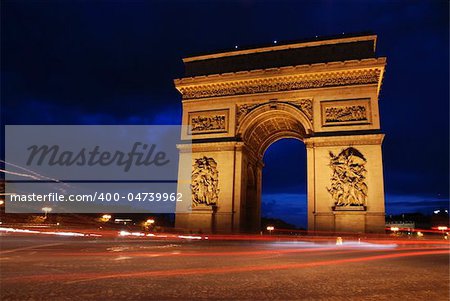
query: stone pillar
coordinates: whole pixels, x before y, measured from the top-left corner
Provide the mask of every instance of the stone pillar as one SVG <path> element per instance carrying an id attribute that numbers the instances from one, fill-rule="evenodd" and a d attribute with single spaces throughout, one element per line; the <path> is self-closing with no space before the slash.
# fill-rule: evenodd
<path id="1" fill-rule="evenodd" d="M 243 146 L 242 151 L 242 170 L 241 174 L 242 178 L 242 192 L 240 196 L 240 200 L 236 199 L 236 203 L 240 202 L 240 224 L 239 231 L 242 232 L 256 233 L 260 231 L 261 200 L 262 172 L 261 174 L 262 160 L 259 160 L 249 148 Z M 240 172 L 237 168 L 235 172 Z"/>
<path id="2" fill-rule="evenodd" d="M 315 153 L 314 148 L 312 143 L 310 144 L 306 143 L 307 167 L 307 212 L 308 230 L 313 230 L 316 228 L 315 223 L 316 204 L 315 191 L 316 186 L 315 183 Z"/>
<path id="3" fill-rule="evenodd" d="M 198 204 L 192 203 L 192 210 L 186 210 L 186 204 L 177 205 L 176 228 L 192 231 L 206 233 L 216 232 L 219 233 L 228 233 L 241 230 L 241 197 L 243 189 L 242 184 L 242 143 L 230 142 L 217 142 L 215 143 L 200 143 L 189 145 L 192 149 L 191 157 L 193 167 L 192 174 L 192 185 L 196 186 L 195 172 L 195 162 L 201 158 L 205 158 L 214 164 L 214 168 L 217 172 L 217 188 L 209 179 L 206 186 L 200 188 L 208 191 L 207 194 L 212 191 L 218 195 L 215 204 Z M 178 183 L 178 191 L 183 193 L 183 195 L 195 195 L 195 189 L 193 192 L 187 191 L 190 187 Z M 180 147 L 180 156 L 183 156 L 183 149 L 187 147 L 182 145 Z M 208 167 L 201 173 L 208 173 Z"/>
<path id="4" fill-rule="evenodd" d="M 381 146 L 384 135 L 380 134 L 369 134 L 367 135 L 335 136 L 331 137 L 315 137 L 306 139 L 308 162 L 308 224 L 309 230 L 322 231 L 329 231 L 333 229 L 337 232 L 384 232 L 384 191 Z"/>

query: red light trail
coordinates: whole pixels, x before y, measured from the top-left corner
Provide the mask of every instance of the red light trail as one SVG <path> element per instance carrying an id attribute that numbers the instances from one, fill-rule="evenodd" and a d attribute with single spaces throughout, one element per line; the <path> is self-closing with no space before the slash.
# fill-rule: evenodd
<path id="1" fill-rule="evenodd" d="M 350 258 L 312 262 L 271 265 L 236 267 L 204 268 L 179 269 L 159 271 L 145 271 L 133 272 L 111 273 L 83 273 L 61 274 L 57 275 L 53 274 L 45 274 L 16 277 L 11 277 L 3 279 L 4 282 L 17 282 L 40 281 L 64 281 L 71 283 L 108 279 L 119 278 L 138 278 L 161 277 L 196 275 L 251 272 L 308 268 L 313 267 L 372 261 L 416 256 L 439 255 L 450 254 L 450 249 L 443 250 L 417 251 L 378 255 Z"/>

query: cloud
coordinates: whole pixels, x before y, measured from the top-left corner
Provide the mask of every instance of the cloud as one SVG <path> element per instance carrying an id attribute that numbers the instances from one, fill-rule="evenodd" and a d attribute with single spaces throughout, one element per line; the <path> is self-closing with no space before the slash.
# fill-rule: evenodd
<path id="1" fill-rule="evenodd" d="M 392 195 L 388 194 L 385 199 L 386 205 L 386 214 L 396 214 L 407 213 L 420 212 L 426 214 L 431 214 L 433 210 L 444 208 L 449 209 L 449 199 L 442 196 L 436 196 L 406 195 Z"/>

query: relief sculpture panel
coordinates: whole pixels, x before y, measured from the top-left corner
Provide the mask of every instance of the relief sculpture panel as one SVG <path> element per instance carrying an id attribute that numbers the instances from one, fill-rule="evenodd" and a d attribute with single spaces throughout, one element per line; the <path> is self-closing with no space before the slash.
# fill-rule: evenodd
<path id="1" fill-rule="evenodd" d="M 219 193 L 218 182 L 219 173 L 217 169 L 217 162 L 212 158 L 204 156 L 204 157 L 196 159 L 193 166 L 191 187 L 192 193 L 192 208 L 201 205 L 212 206 L 217 205 L 218 197 Z"/>
<path id="2" fill-rule="evenodd" d="M 365 106 L 347 106 L 345 107 L 330 107 L 325 109 L 325 123 L 334 122 L 357 121 L 367 121 L 367 114 Z"/>
<path id="3" fill-rule="evenodd" d="M 364 99 L 362 100 L 356 100 L 334 101 L 326 101 L 321 103 L 322 107 L 322 122 L 324 126 L 337 125 L 365 124 L 370 123 L 370 99 Z"/>
<path id="4" fill-rule="evenodd" d="M 304 113 L 308 120 L 312 121 L 313 117 L 313 112 L 312 99 L 307 98 L 303 99 L 290 101 L 276 101 L 279 103 L 286 103 L 294 106 Z M 239 125 L 246 115 L 252 111 L 256 108 L 265 104 L 272 103 L 269 101 L 264 103 L 248 104 L 241 104 L 237 106 L 236 115 L 237 125 Z"/>
<path id="5" fill-rule="evenodd" d="M 343 150 L 338 154 L 336 155 L 331 152 L 329 153 L 330 159 L 330 167 L 333 171 L 331 179 L 331 187 L 326 189 L 331 195 L 335 203 L 336 208 L 350 206 L 364 206 L 366 203 L 368 188 L 366 181 L 366 175 L 367 171 L 365 165 L 367 161 L 360 151 L 352 147 L 350 147 Z"/>
<path id="6" fill-rule="evenodd" d="M 197 112 L 189 113 L 189 121 L 190 129 L 188 134 L 197 134 L 218 133 L 227 132 L 228 128 L 228 110 L 222 110 L 218 111 L 209 111 Z"/>

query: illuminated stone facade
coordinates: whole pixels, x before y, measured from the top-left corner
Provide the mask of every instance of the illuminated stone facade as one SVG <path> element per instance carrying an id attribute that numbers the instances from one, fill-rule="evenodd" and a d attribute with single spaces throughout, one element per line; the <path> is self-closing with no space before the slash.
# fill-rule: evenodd
<path id="1" fill-rule="evenodd" d="M 307 149 L 308 230 L 367 232 L 382 232 L 384 228 L 384 194 L 381 144 L 384 136 L 380 131 L 378 98 L 387 59 L 375 57 L 376 36 L 366 35 L 313 41 L 212 54 L 184 59 L 188 76 L 174 81 L 183 98 L 183 124 L 190 126 L 190 130 L 181 134 L 182 140 L 192 139 L 192 144 L 179 144 L 181 158 L 192 148 L 193 183 L 192 188 L 193 205 L 191 213 L 177 213 L 175 227 L 204 232 L 257 232 L 260 227 L 261 195 L 264 151 L 275 141 L 285 138 L 295 138 L 304 142 Z"/>

